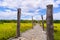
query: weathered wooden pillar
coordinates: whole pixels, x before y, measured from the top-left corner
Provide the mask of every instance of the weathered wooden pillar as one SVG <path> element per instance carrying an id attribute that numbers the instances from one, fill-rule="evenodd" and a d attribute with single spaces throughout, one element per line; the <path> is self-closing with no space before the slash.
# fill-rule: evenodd
<path id="1" fill-rule="evenodd" d="M 17 12 L 18 10 L 17 15 L 17 32 L 16 36 L 19 37 L 20 37 L 20 21 L 21 13 L 21 9 L 19 7 L 18 9 Z"/>
<path id="2" fill-rule="evenodd" d="M 41 15 L 42 21 L 42 25 L 44 31 L 44 24 L 43 15 Z"/>
<path id="3" fill-rule="evenodd" d="M 40 20 L 38 20 L 38 24 L 40 24 Z"/>
<path id="4" fill-rule="evenodd" d="M 47 28 L 47 40 L 54 40 L 54 32 L 53 21 L 53 5 L 49 4 L 51 5 L 47 5 L 47 14 L 46 15 L 48 16 L 46 16 Z"/>
<path id="5" fill-rule="evenodd" d="M 33 21 L 33 15 L 32 17 L 32 29 L 34 24 Z"/>

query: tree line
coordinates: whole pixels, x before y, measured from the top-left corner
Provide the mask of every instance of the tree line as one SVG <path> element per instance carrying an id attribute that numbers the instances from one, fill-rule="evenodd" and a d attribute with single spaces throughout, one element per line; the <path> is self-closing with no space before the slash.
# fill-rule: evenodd
<path id="1" fill-rule="evenodd" d="M 0 23 L 17 23 L 17 20 L 0 20 Z M 32 21 L 33 20 L 20 20 L 21 23 L 31 23 Z M 37 22 L 35 19 L 34 22 L 38 23 Z"/>
<path id="2" fill-rule="evenodd" d="M 17 20 L 0 20 L 0 23 L 17 23 Z M 32 21 L 32 20 L 21 20 L 20 22 L 23 23 L 31 23 Z M 52 22 L 56 23 L 60 23 L 60 20 L 55 20 Z M 33 20 L 34 21 L 33 22 L 37 23 L 38 21 L 38 20 Z M 39 23 L 40 22 L 42 22 L 42 20 L 39 20 Z M 44 20 L 44 23 L 46 23 L 46 20 Z"/>

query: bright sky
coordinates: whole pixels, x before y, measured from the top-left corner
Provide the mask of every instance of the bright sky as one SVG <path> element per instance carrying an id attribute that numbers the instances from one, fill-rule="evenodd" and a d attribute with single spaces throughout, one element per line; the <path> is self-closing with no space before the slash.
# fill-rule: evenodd
<path id="1" fill-rule="evenodd" d="M 41 15 L 45 16 L 44 17 L 45 20 L 46 18 L 46 5 L 51 4 L 53 4 L 53 16 L 54 20 L 60 20 L 60 0 L 0 0 L 0 19 L 7 19 L 11 20 L 12 19 L 17 19 L 17 8 L 21 8 L 22 9 L 21 14 L 21 19 L 27 20 L 28 18 L 28 20 L 32 19 L 32 15 L 33 16 L 35 17 L 33 18 L 38 20 L 39 19 L 40 20 L 41 19 Z"/>

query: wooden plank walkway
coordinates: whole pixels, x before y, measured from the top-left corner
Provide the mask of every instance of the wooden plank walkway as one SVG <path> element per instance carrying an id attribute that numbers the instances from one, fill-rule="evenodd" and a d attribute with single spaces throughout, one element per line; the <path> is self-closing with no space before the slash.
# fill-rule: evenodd
<path id="1" fill-rule="evenodd" d="M 23 36 L 16 39 L 12 39 L 15 40 L 20 40 L 18 39 L 25 40 L 46 40 L 46 33 L 47 32 L 43 31 L 42 27 L 38 24 L 36 24 L 33 29 L 28 30 L 20 35 Z"/>

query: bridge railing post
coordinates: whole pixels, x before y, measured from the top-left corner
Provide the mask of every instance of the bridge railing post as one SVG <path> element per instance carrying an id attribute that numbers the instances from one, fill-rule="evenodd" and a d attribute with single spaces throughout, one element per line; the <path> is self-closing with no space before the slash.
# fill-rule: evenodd
<path id="1" fill-rule="evenodd" d="M 34 24 L 33 21 L 33 15 L 32 17 L 32 29 Z"/>
<path id="2" fill-rule="evenodd" d="M 44 24 L 43 15 L 41 15 L 42 21 L 42 25 L 44 31 Z"/>
<path id="3" fill-rule="evenodd" d="M 17 12 L 18 10 L 17 15 L 17 28 L 16 37 L 20 37 L 20 21 L 21 13 L 21 9 L 19 7 L 18 9 Z"/>
<path id="4" fill-rule="evenodd" d="M 51 5 L 47 5 L 47 11 L 46 16 L 47 14 L 46 18 L 47 26 L 47 40 L 54 40 L 54 33 L 53 22 L 53 5 L 49 4 Z"/>

